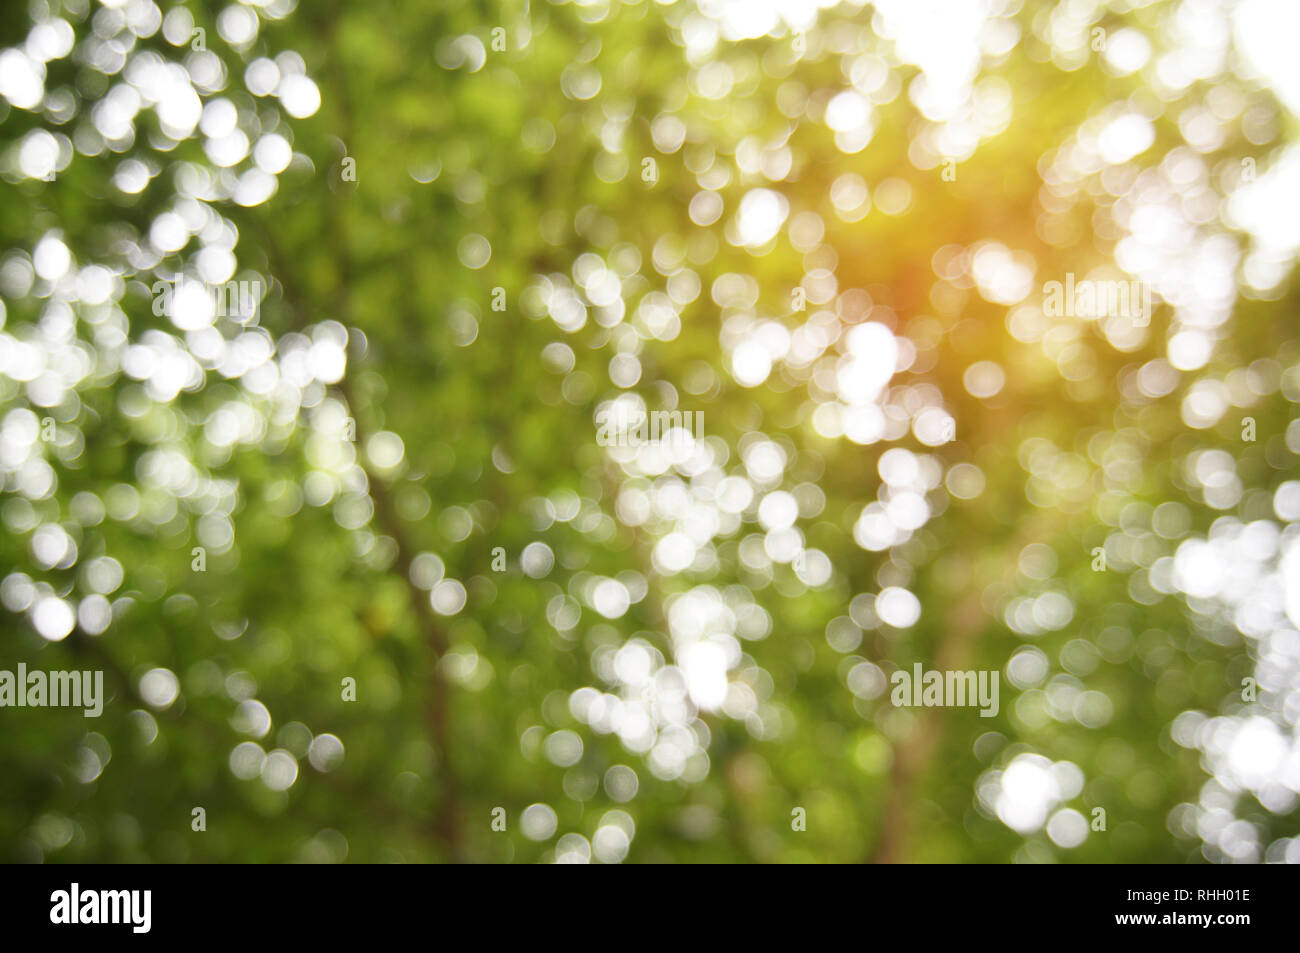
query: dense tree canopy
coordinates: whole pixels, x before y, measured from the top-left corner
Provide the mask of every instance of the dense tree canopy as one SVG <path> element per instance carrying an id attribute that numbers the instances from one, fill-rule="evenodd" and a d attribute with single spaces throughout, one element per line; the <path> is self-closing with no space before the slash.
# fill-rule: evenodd
<path id="1" fill-rule="evenodd" d="M 0 13 L 0 669 L 104 671 L 104 709 L 0 707 L 0 854 L 8 861 L 1299 861 L 1300 738 L 1300 336 L 1291 274 L 1300 245 L 1296 6 L 1286 0 L 1011 0 L 470 2 L 31 0 Z M 997 673 L 997 704 L 917 707 L 894 687 L 916 669 Z"/>

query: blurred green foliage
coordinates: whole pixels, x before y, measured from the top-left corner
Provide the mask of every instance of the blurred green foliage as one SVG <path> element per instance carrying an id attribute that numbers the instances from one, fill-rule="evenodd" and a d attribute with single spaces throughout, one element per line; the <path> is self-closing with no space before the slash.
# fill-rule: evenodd
<path id="1" fill-rule="evenodd" d="M 718 37 L 724 4 L 390 2 L 114 4 L 69 0 L 6 8 L 0 46 L 32 50 L 32 24 L 59 18 L 76 32 L 76 50 L 42 63 L 45 105 L 23 109 L 14 59 L 0 116 L 3 333 L 3 666 L 104 669 L 111 698 L 98 721 L 64 709 L 0 711 L 0 856 L 9 861 L 533 861 L 552 858 L 643 861 L 1173 861 L 1221 857 L 1181 821 L 1212 775 L 1203 754 L 1170 734 L 1180 713 L 1233 714 L 1259 652 L 1229 618 L 1150 584 L 1153 563 L 1227 515 L 1268 522 L 1300 444 L 1290 427 L 1300 386 L 1293 293 L 1242 288 L 1229 320 L 1207 325 L 1214 355 L 1159 394 L 1133 381 L 1191 321 L 1159 290 L 1149 328 L 1135 335 L 1083 320 L 1053 331 L 1035 305 L 1042 282 L 1105 267 L 1158 183 L 1211 208 L 1194 226 L 1248 247 L 1252 236 L 1217 219 L 1249 156 L 1263 174 L 1294 140 L 1295 118 L 1268 89 L 1224 67 L 1179 85 L 1157 82 L 1158 57 L 1192 47 L 1176 15 L 1195 4 L 985 3 L 974 74 L 960 74 L 969 43 L 936 22 L 908 43 L 937 45 L 919 64 L 890 37 L 897 4 L 828 6 L 802 31 L 778 21 L 751 38 Z M 902 431 L 858 442 L 813 424 L 818 406 L 835 402 L 837 363 L 850 327 L 884 324 L 912 357 L 878 397 Z M 978 793 L 1023 754 L 1073 764 L 1084 780 L 1060 805 L 1108 822 L 1070 850 L 1041 829 L 1013 830 Z M 703 411 L 707 465 L 653 466 L 597 445 L 595 413 L 618 393 L 638 394 L 648 409 Z M 258 316 L 186 329 L 153 308 L 153 283 L 183 270 L 265 283 Z M 881 677 L 913 665 L 1002 672 L 1001 709 L 895 710 Z M 884 494 L 881 454 L 894 446 L 929 473 L 924 524 L 873 550 L 854 539 L 862 509 Z M 645 664 L 682 671 L 695 624 L 730 650 L 728 702 L 712 711 L 662 673 L 659 700 L 638 708 L 640 682 L 610 675 Z M 106 556 L 123 568 L 107 631 L 52 638 L 29 620 L 44 597 L 82 605 Z M 777 362 L 756 387 L 736 382 L 737 342 L 780 337 L 759 323 L 829 329 L 822 360 Z M 801 544 L 828 560 L 825 580 L 765 551 L 758 500 L 779 489 L 799 498 Z M 666 564 L 664 537 L 708 523 L 724 475 L 760 490 L 702 537 L 686 570 Z M 1149 119 L 1154 143 L 1134 155 L 1087 165 L 1101 127 L 1127 104 Z M 1187 474 L 1189 456 L 1216 447 L 1230 453 L 1242 491 L 1230 505 L 1212 505 Z M 990 243 L 1031 263 L 1032 291 L 1001 301 L 971 262 Z M 1261 846 L 1295 833 L 1294 797 L 1262 803 L 1224 781 Z M 786 204 L 776 238 L 742 246 L 735 215 L 754 188 L 778 191 Z M 185 68 L 203 103 L 227 100 L 184 131 L 185 104 L 153 107 L 131 88 L 180 82 L 164 64 Z M 291 77 L 294 57 L 319 90 L 320 108 L 250 91 L 260 61 Z M 1209 377 L 1254 395 L 1205 426 L 1190 424 L 1184 398 Z M 1156 49 L 1143 70 L 1107 67 L 1092 30 L 1141 32 Z M 826 120 L 833 97 L 852 88 L 870 108 L 872 135 L 856 150 Z M 53 234 L 80 267 L 107 268 L 113 292 L 98 300 L 37 250 Z M 1064 624 L 1013 627 L 1016 598 L 1064 594 Z M 880 621 L 871 600 L 889 586 L 915 594 L 922 612 L 910 627 Z M 45 565 L 33 540 L 56 523 L 76 547 L 72 563 Z M 921 107 L 927 78 L 936 97 L 954 82 L 966 107 L 938 121 Z M 973 396 L 965 371 L 995 361 L 1006 379 L 997 396 Z M 1028 645 L 1046 661 L 1034 686 L 1013 684 L 1007 666 Z M 952 416 L 956 439 L 922 441 L 916 420 L 927 408 Z M 168 346 L 195 356 L 183 388 L 161 385 Z M 1297 715 L 1276 683 L 1258 709 L 1288 731 Z M 872 191 L 863 216 L 836 210 L 848 174 Z M 267 197 L 250 171 L 274 166 L 273 134 L 293 146 Z M 767 440 L 785 464 L 765 483 L 745 455 Z M 1188 148 L 1189 112 L 1210 102 L 1214 135 Z M 26 342 L 63 383 L 15 373 Z M 62 138 L 51 179 L 39 176 L 42 130 Z M 950 494 L 960 464 L 978 466 L 983 492 Z M 125 103 L 130 134 L 111 140 L 106 103 Z M 1187 515 L 1179 534 L 1152 533 L 1152 511 Z M 266 754 L 288 752 L 297 772 L 287 790 Z M 576 717 L 596 694 L 603 693 L 604 730 Z M 179 680 L 174 701 L 144 678 L 158 668 Z M 602 268 L 617 274 L 617 304 L 588 279 Z M 58 421 L 55 442 L 24 438 L 44 418 Z M 944 176 L 943 141 L 970 147 Z M 189 220 L 181 246 L 165 238 L 176 217 Z M 50 104 L 61 89 L 76 107 L 65 118 Z M 1242 442 L 1243 414 L 1257 421 L 1258 440 Z M 275 364 L 270 385 L 248 369 Z"/>

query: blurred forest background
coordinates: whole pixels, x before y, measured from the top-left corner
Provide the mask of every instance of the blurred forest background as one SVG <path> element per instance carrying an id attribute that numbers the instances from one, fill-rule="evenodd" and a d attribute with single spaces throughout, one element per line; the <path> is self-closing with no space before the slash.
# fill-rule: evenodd
<path id="1" fill-rule="evenodd" d="M 1300 862 L 1300 783 L 1300 327 L 1292 271 L 1300 245 L 1300 6 L 1287 0 L 1025 0 L 437 2 L 32 0 L 4 4 L 0 32 L 0 668 L 104 670 L 108 700 L 98 720 L 71 709 L 0 708 L 0 858 L 7 861 L 490 862 Z M 999 672 L 1000 709 L 895 707 L 888 678 L 914 666 Z M 1150 315 L 1061 312 L 1047 284 L 1138 280 L 1151 296 Z M 701 434 L 642 446 L 602 446 L 599 420 L 702 412 Z"/>

